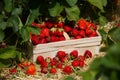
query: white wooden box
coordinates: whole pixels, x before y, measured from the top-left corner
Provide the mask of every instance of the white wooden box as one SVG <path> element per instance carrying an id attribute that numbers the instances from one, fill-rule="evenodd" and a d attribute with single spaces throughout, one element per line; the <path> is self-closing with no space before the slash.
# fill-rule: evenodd
<path id="1" fill-rule="evenodd" d="M 35 46 L 34 45 L 33 52 L 33 61 L 36 61 L 37 56 L 40 55 L 44 56 L 45 57 L 54 57 L 56 55 L 57 51 L 62 50 L 67 52 L 68 53 L 73 50 L 78 50 L 79 54 L 82 54 L 86 51 L 84 50 L 89 50 L 94 54 L 98 54 L 99 53 L 99 49 L 101 41 L 101 36 L 98 36 L 94 37 L 86 38 L 78 39 L 66 40 L 64 41 L 54 42 L 43 44 L 39 44 Z"/>

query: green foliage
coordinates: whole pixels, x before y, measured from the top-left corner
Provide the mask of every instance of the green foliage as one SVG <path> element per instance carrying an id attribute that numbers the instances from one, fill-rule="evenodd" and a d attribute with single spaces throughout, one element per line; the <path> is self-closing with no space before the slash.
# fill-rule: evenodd
<path id="1" fill-rule="evenodd" d="M 68 76 L 63 80 L 75 80 L 73 77 L 69 76 Z"/>

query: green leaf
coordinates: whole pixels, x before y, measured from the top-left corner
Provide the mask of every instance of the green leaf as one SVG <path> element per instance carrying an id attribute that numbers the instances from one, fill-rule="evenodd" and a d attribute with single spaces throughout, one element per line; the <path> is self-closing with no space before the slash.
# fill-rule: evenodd
<path id="1" fill-rule="evenodd" d="M 103 0 L 88 0 L 89 3 L 95 6 L 101 10 L 103 13 L 104 11 L 103 6 L 105 5 L 105 1 L 104 3 Z"/>
<path id="2" fill-rule="evenodd" d="M 66 0 L 66 1 L 70 6 L 74 6 L 77 2 L 79 0 Z"/>
<path id="3" fill-rule="evenodd" d="M 17 51 L 16 52 L 17 56 L 20 62 L 22 59 L 22 53 Z"/>
<path id="4" fill-rule="evenodd" d="M 103 26 L 108 22 L 106 17 L 103 16 L 99 16 L 99 23 L 102 27 Z"/>
<path id="5" fill-rule="evenodd" d="M 98 19 L 99 19 L 99 23 L 102 27 L 103 26 L 108 22 L 107 18 L 101 15 L 100 15 Z"/>
<path id="6" fill-rule="evenodd" d="M 7 24 L 9 26 L 13 27 L 14 32 L 17 32 L 19 29 L 19 16 L 13 15 L 15 16 L 12 16 L 8 19 Z"/>
<path id="7" fill-rule="evenodd" d="M 11 12 L 13 7 L 13 3 L 11 2 L 14 0 L 3 0 L 4 2 L 4 8 L 6 12 Z"/>
<path id="8" fill-rule="evenodd" d="M 34 9 L 30 10 L 30 13 L 25 24 L 26 25 L 30 25 L 39 14 L 39 8 Z"/>
<path id="9" fill-rule="evenodd" d="M 11 61 L 8 59 L 5 60 L 1 59 L 0 60 L 0 68 L 10 67 L 9 66 L 11 65 Z"/>
<path id="10" fill-rule="evenodd" d="M 22 8 L 20 7 L 18 8 L 14 8 L 11 14 L 12 15 L 18 15 L 22 13 Z"/>
<path id="11" fill-rule="evenodd" d="M 84 78 L 81 80 L 95 80 L 95 77 L 97 73 L 97 71 L 92 71 L 94 70 L 90 71 L 83 72 L 80 74 L 78 74 Z"/>
<path id="12" fill-rule="evenodd" d="M 63 80 L 75 80 L 73 77 L 69 76 L 68 76 Z"/>
<path id="13" fill-rule="evenodd" d="M 3 30 L 6 28 L 6 22 L 0 22 L 0 29 Z"/>
<path id="14" fill-rule="evenodd" d="M 0 42 L 2 42 L 5 36 L 4 32 L 1 30 L 0 31 Z"/>
<path id="15" fill-rule="evenodd" d="M 108 5 L 107 4 L 107 0 L 102 0 L 103 7 L 104 6 Z"/>
<path id="16" fill-rule="evenodd" d="M 109 34 L 111 38 L 114 42 L 120 42 L 120 34 L 119 36 L 120 32 L 120 28 L 119 27 L 115 29 L 110 31 Z"/>
<path id="17" fill-rule="evenodd" d="M 23 28 L 25 27 L 21 28 L 19 31 L 19 35 L 20 34 L 23 40 L 23 42 L 30 40 L 29 39 L 30 34 L 29 33 L 27 30 L 27 28 Z"/>
<path id="18" fill-rule="evenodd" d="M 110 77 L 111 80 L 118 80 L 117 76 L 117 72 L 116 71 L 112 71 Z"/>
<path id="19" fill-rule="evenodd" d="M 35 34 L 39 34 L 40 33 L 40 29 L 39 28 L 35 28 L 27 26 L 29 27 L 26 28 L 29 33 L 31 32 L 31 33 Z"/>
<path id="20" fill-rule="evenodd" d="M 56 4 L 51 8 L 49 8 L 49 10 L 50 16 L 55 17 L 59 15 L 63 9 L 63 5 L 62 7 L 57 1 Z"/>
<path id="21" fill-rule="evenodd" d="M 102 37 L 103 40 L 105 41 L 107 37 L 107 33 L 102 29 L 99 29 L 98 31 Z"/>
<path id="22" fill-rule="evenodd" d="M 16 56 L 16 52 L 15 48 L 4 48 L 0 49 L 0 59 L 4 59 L 15 58 Z"/>
<path id="23" fill-rule="evenodd" d="M 68 20 L 72 20 L 70 21 L 74 20 L 77 21 L 79 19 L 80 11 L 78 7 L 76 6 L 75 6 L 68 8 L 66 6 L 65 10 L 67 15 Z"/>

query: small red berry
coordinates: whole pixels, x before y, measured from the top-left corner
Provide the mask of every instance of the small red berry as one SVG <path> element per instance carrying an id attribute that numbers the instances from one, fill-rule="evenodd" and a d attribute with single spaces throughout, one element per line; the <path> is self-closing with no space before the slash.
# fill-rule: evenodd
<path id="1" fill-rule="evenodd" d="M 40 64 L 42 64 L 40 63 L 44 61 L 44 57 L 40 55 L 37 57 L 37 62 Z"/>
<path id="2" fill-rule="evenodd" d="M 64 73 L 69 74 L 72 72 L 72 68 L 69 66 L 65 66 L 63 70 Z"/>
<path id="3" fill-rule="evenodd" d="M 57 72 L 56 68 L 51 68 L 50 71 L 51 74 L 56 74 Z"/>
<path id="4" fill-rule="evenodd" d="M 76 50 L 74 50 L 70 52 L 70 56 L 73 58 L 77 58 L 78 56 L 78 51 Z"/>
<path id="5" fill-rule="evenodd" d="M 92 58 L 92 53 L 88 50 L 86 50 L 84 54 L 84 57 L 87 58 Z"/>

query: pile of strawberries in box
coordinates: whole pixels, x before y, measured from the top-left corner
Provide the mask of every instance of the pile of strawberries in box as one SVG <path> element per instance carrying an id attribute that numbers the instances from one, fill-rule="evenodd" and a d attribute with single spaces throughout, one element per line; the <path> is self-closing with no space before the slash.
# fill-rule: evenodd
<path id="1" fill-rule="evenodd" d="M 33 27 L 39 27 L 40 29 L 40 33 L 39 35 L 31 34 L 31 40 L 34 45 L 45 43 L 60 41 L 66 40 L 64 35 L 63 32 L 66 32 L 70 38 L 71 39 L 78 39 L 88 37 L 92 37 L 97 36 L 97 31 L 96 33 L 97 27 L 94 23 L 87 21 L 85 19 L 81 19 L 77 21 L 74 26 L 72 25 L 68 25 L 72 23 L 66 24 L 65 23 L 61 21 L 57 22 L 54 22 L 50 20 L 45 21 L 41 23 L 38 23 L 34 22 L 30 25 Z"/>

